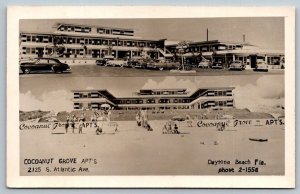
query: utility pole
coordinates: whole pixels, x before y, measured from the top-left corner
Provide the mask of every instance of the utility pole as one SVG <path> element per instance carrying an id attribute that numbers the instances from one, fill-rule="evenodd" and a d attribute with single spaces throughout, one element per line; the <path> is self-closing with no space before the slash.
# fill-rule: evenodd
<path id="1" fill-rule="evenodd" d="M 243 35 L 243 43 L 245 43 L 246 38 L 244 33 Z"/>
<path id="2" fill-rule="evenodd" d="M 208 40 L 208 27 L 207 29 L 207 42 Z"/>

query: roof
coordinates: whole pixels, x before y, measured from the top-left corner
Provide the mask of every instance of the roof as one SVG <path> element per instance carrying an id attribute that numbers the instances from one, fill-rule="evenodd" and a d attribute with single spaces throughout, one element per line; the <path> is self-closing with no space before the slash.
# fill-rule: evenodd
<path id="1" fill-rule="evenodd" d="M 168 88 L 170 89 L 166 88 L 164 89 L 140 89 L 140 91 L 147 91 L 145 90 L 150 91 L 182 91 L 182 90 L 186 91 L 188 89 L 184 88 Z"/>
<path id="2" fill-rule="evenodd" d="M 136 30 L 132 28 L 127 28 L 111 27 L 100 26 L 90 25 L 78 24 L 62 23 L 58 23 L 56 24 L 52 27 L 57 28 L 63 25 L 75 26 L 84 27 L 89 27 L 104 28 L 109 29 L 124 30 L 128 30 L 132 31 Z"/>
<path id="3" fill-rule="evenodd" d="M 106 96 L 111 97 L 109 98 L 113 99 L 116 97 L 110 93 L 107 89 L 90 89 L 86 90 L 82 89 L 83 90 L 72 90 L 73 93 L 78 92 L 97 92 L 101 94 L 101 93 L 105 95 Z"/>
<path id="4" fill-rule="evenodd" d="M 26 31 L 22 31 L 24 32 L 20 32 L 20 34 L 24 34 L 41 35 L 50 35 L 65 36 L 80 37 L 99 38 L 117 39 L 128 40 L 135 41 L 133 40 L 144 41 L 162 41 L 167 39 L 148 39 L 140 37 L 135 36 L 117 35 L 108 34 L 90 33 L 71 32 L 56 31 L 52 33 L 45 33 Z"/>
<path id="5" fill-rule="evenodd" d="M 247 42 L 230 41 L 217 40 L 211 40 L 207 41 L 189 41 L 189 45 L 195 45 L 202 44 L 200 45 L 213 44 L 232 44 L 241 45 L 252 46 L 256 46 L 254 45 L 253 45 Z M 169 44 L 166 46 L 177 46 L 178 44 L 179 43 L 175 43 L 175 41 L 173 41 L 174 43 Z"/>

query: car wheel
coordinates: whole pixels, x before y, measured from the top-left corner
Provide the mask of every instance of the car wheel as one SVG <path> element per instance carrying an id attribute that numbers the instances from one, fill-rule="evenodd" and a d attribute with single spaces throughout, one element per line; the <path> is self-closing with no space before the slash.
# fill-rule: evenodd
<path id="1" fill-rule="evenodd" d="M 24 68 L 23 71 L 24 74 L 29 74 L 31 71 L 31 69 L 29 68 Z"/>
<path id="2" fill-rule="evenodd" d="M 54 72 L 57 73 L 62 73 L 62 70 L 60 69 L 58 69 Z"/>
<path id="3" fill-rule="evenodd" d="M 52 67 L 52 70 L 56 73 L 62 73 L 62 70 L 58 67 Z"/>

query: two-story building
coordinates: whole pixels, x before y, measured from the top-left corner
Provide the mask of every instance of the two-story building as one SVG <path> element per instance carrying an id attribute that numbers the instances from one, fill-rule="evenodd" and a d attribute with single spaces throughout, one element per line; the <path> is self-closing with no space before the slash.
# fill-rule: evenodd
<path id="1" fill-rule="evenodd" d="M 235 87 L 214 87 L 210 88 L 200 88 L 192 93 L 187 92 L 187 89 L 142 89 L 138 92 L 129 97 L 116 97 L 108 91 L 104 89 L 102 90 L 73 90 L 74 98 L 73 96 L 74 109 L 94 109 L 109 108 L 121 110 L 129 110 L 144 109 L 155 110 L 178 109 L 204 109 L 214 107 L 220 107 L 224 108 L 229 107 L 234 107 L 234 99 L 232 91 Z"/>

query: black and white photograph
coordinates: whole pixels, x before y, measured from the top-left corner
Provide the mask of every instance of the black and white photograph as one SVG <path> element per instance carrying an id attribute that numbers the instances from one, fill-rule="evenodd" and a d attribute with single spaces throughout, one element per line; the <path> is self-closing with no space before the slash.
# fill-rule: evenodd
<path id="1" fill-rule="evenodd" d="M 214 177 L 219 181 L 223 179 L 244 181 L 249 181 L 249 187 L 293 187 L 294 163 L 293 159 L 294 109 L 294 88 L 287 90 L 288 86 L 294 87 L 292 74 L 295 68 L 291 44 L 287 44 L 287 35 L 295 32 L 292 23 L 294 15 L 293 9 L 283 9 L 282 15 L 278 14 L 279 8 L 274 8 L 275 15 L 261 14 L 261 9 L 256 16 L 254 7 L 244 14 L 223 17 L 226 8 L 221 9 L 220 17 L 216 12 L 214 17 L 207 17 L 203 14 L 185 18 L 182 14 L 166 17 L 160 9 L 161 17 L 139 16 L 129 17 L 94 17 L 77 17 L 71 13 L 68 17 L 55 17 L 51 18 L 25 17 L 23 13 L 15 19 L 18 39 L 13 41 L 14 51 L 13 62 L 7 66 L 14 66 L 13 77 L 17 83 L 11 95 L 17 101 L 11 113 L 18 119 L 14 124 L 15 139 L 18 143 L 15 174 L 23 180 L 40 177 L 53 181 L 62 177 L 74 177 L 83 178 L 87 183 L 88 177 L 117 178 L 136 177 L 136 187 L 227 187 L 226 183 L 198 183 L 209 176 Z M 86 184 L 92 187 L 115 187 L 123 185 L 109 180 L 104 185 Z M 40 186 L 65 187 L 60 182 L 52 185 L 41 182 Z M 69 187 L 85 187 L 82 182 L 78 185 L 65 184 Z M 247 187 L 244 182 L 230 187 Z M 135 187 L 131 184 L 124 183 L 124 187 Z M 195 182 L 187 183 L 186 177 Z M 11 9 L 11 13 L 15 13 L 18 9 Z M 257 177 L 257 181 L 251 182 L 253 177 Z M 27 185 L 36 186 L 25 182 L 23 187 Z M 173 183 L 171 177 L 178 178 Z M 125 8 L 118 8 L 125 13 Z M 239 8 L 231 8 L 233 12 Z M 273 184 L 281 180 L 281 184 Z"/>

